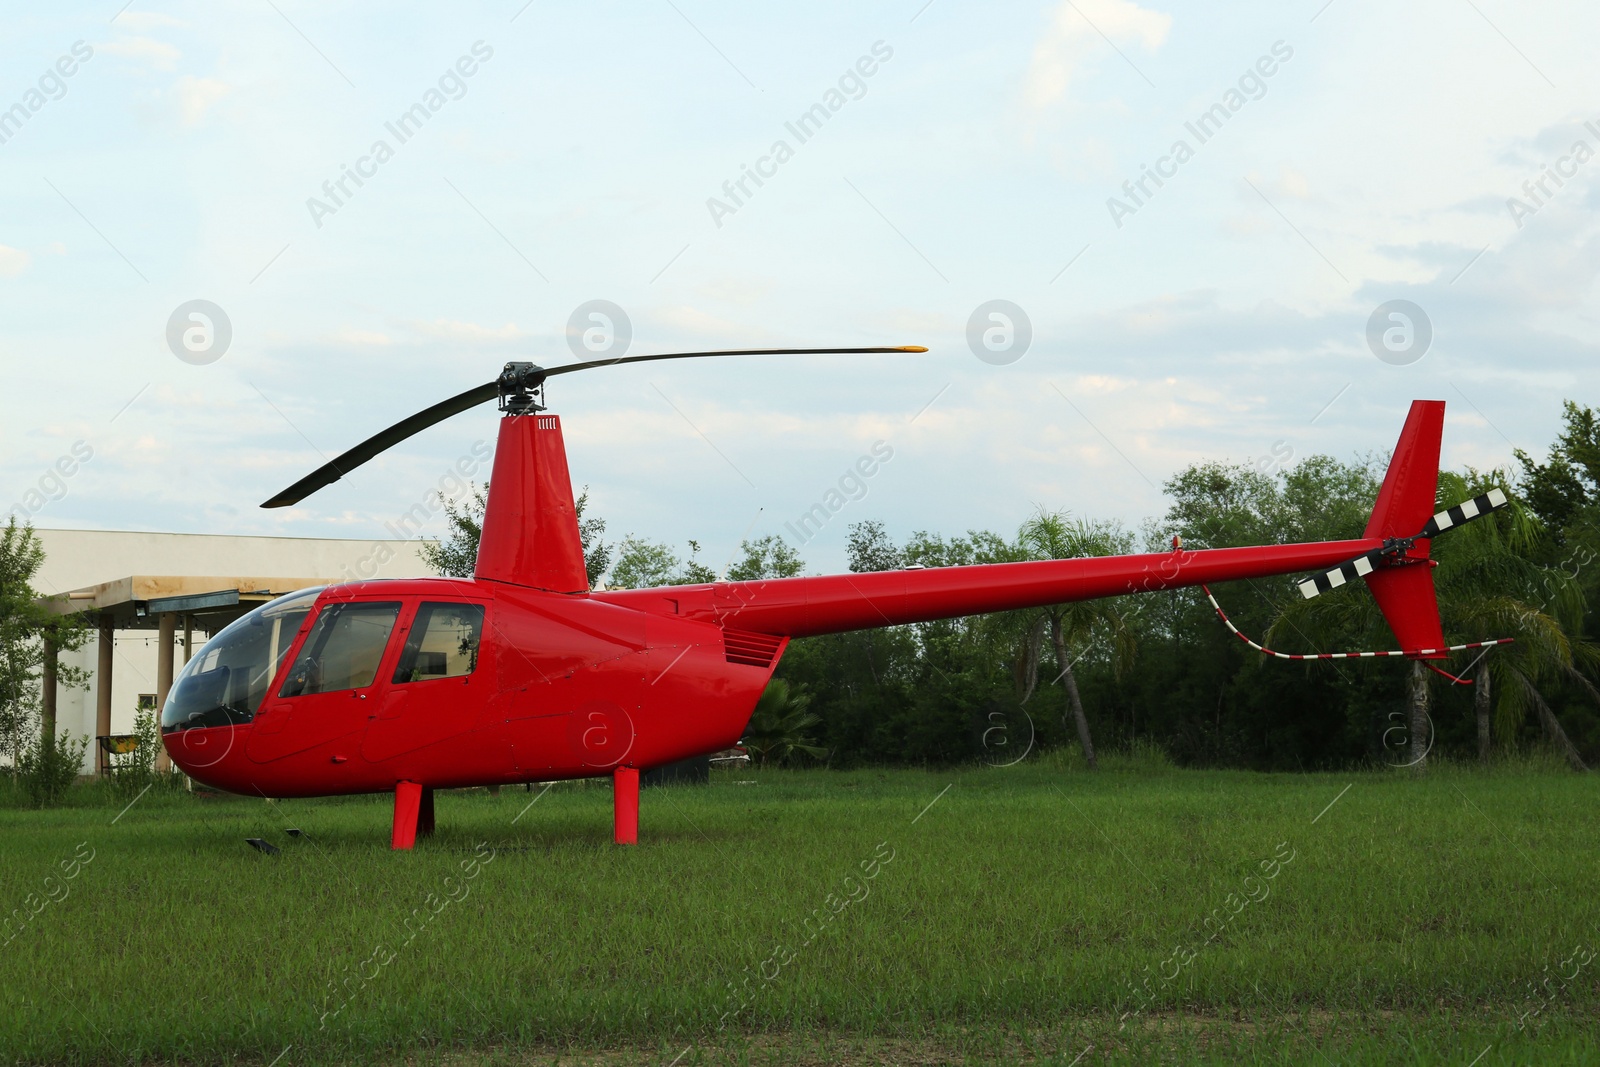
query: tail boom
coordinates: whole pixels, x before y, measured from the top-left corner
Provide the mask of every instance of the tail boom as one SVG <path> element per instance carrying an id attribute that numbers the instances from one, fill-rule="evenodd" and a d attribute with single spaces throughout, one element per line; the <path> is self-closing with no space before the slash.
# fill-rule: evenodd
<path id="1" fill-rule="evenodd" d="M 1506 504 L 1498 489 L 1445 512 L 1434 513 L 1445 402 L 1414 400 L 1362 539 L 1351 540 L 928 569 L 917 569 L 596 593 L 596 598 L 649 612 L 679 615 L 753 633 L 804 637 L 1230 581 L 1326 570 L 1298 584 L 1306 598 L 1361 578 L 1366 581 L 1401 648 L 1396 654 L 1420 660 L 1448 656 L 1436 602 L 1429 551 L 1431 536 Z"/>
<path id="2" fill-rule="evenodd" d="M 1276 576 L 1329 566 L 1380 546 L 1380 540 L 1355 540 L 999 564 L 847 574 L 596 593 L 595 598 L 648 611 L 667 611 L 741 630 L 793 637 L 805 637 L 1234 580 Z"/>

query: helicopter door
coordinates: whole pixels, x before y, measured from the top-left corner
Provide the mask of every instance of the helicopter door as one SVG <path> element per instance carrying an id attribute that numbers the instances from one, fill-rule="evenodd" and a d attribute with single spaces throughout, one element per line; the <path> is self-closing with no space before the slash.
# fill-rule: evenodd
<path id="1" fill-rule="evenodd" d="M 252 761 L 269 762 L 361 731 L 376 712 L 375 693 L 382 685 L 379 669 L 400 612 L 400 602 L 353 601 L 326 605 L 316 618 L 277 694 L 266 699 L 266 719 L 282 720 L 270 729 L 254 728 L 246 750 Z"/>
<path id="2" fill-rule="evenodd" d="M 475 728 L 495 687 L 491 668 L 480 664 L 485 626 L 486 604 L 479 603 L 423 601 L 408 628 L 403 626 L 404 640 L 390 678 L 391 684 L 368 728 L 362 746 L 363 757 L 374 762 L 430 745 Z"/>

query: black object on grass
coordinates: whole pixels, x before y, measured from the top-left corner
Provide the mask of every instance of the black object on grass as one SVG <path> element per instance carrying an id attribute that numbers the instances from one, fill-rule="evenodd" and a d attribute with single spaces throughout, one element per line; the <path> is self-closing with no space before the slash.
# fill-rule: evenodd
<path id="1" fill-rule="evenodd" d="M 260 852 L 271 855 L 279 854 L 280 849 L 261 838 L 248 838 L 245 842 Z"/>

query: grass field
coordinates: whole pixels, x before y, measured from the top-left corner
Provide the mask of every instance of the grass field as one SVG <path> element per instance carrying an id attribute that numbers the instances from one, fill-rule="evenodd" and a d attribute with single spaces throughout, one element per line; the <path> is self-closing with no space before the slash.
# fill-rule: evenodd
<path id="1" fill-rule="evenodd" d="M 711 785 L 645 791 L 639 848 L 610 845 L 610 789 L 588 784 L 440 795 L 438 834 L 407 855 L 387 851 L 388 805 L 383 798 L 275 802 L 152 791 L 119 816 L 126 799 L 84 788 L 69 809 L 0 811 L 0 905 L 14 910 L 0 950 L 0 1058 L 7 1062 L 494 1063 L 1241 1062 L 1600 1063 L 1600 993 L 1597 782 L 1528 764 L 1486 771 L 1438 766 L 1422 781 L 1399 772 L 1280 776 L 1180 770 L 1125 758 L 1092 775 L 1059 762 L 935 771 L 718 772 Z M 256 853 L 244 838 L 267 838 L 281 854 Z"/>

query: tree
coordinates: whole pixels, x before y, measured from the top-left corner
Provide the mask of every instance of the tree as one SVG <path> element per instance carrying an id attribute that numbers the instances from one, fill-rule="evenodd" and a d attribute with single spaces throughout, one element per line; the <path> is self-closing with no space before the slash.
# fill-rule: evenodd
<path id="1" fill-rule="evenodd" d="M 865 573 L 898 569 L 904 565 L 903 555 L 889 537 L 883 523 L 875 520 L 867 520 L 849 525 L 847 532 L 847 553 L 848 569 L 854 573 Z"/>
<path id="2" fill-rule="evenodd" d="M 698 559 L 702 549 L 697 540 L 687 541 L 689 552 L 687 559 L 682 558 L 668 545 L 647 540 L 630 534 L 617 547 L 617 560 L 609 578 L 609 587 L 619 589 L 648 588 L 669 585 L 707 584 L 725 579 L 731 581 L 754 581 L 798 576 L 805 569 L 802 559 L 779 537 L 771 536 L 741 542 L 738 558 L 721 577 Z"/>
<path id="3" fill-rule="evenodd" d="M 14 514 L 0 533 L 0 753 L 8 756 L 14 772 L 26 762 L 30 749 L 36 749 L 32 760 L 45 766 L 54 762 L 57 739 L 56 722 L 42 717 L 41 694 L 47 680 L 58 686 L 87 687 L 86 672 L 54 663 L 56 653 L 80 648 L 89 636 L 89 629 L 79 615 L 58 615 L 40 604 L 40 595 L 32 586 L 46 555 L 30 524 L 18 527 Z"/>
<path id="4" fill-rule="evenodd" d="M 686 560 L 681 558 L 667 545 L 642 539 L 630 534 L 617 546 L 616 561 L 608 579 L 608 587 L 615 589 L 637 589 L 671 585 L 702 584 L 715 582 L 717 575 L 697 559 L 702 547 L 694 540 L 688 541 L 689 555 Z"/>
<path id="5" fill-rule="evenodd" d="M 788 762 L 797 752 L 819 759 L 826 757 L 827 750 L 815 744 L 809 731 L 822 720 L 809 710 L 811 695 L 779 678 L 768 683 L 752 714 L 741 743 L 755 758 L 758 766 L 765 767 L 769 760 L 779 763 Z"/>
<path id="6" fill-rule="evenodd" d="M 739 561 L 728 568 L 726 578 L 731 581 L 752 581 L 800 576 L 804 568 L 804 563 L 796 552 L 781 538 L 770 535 L 753 541 L 742 541 L 740 548 L 742 555 Z"/>
<path id="7" fill-rule="evenodd" d="M 1074 671 L 1071 648 L 1104 641 L 1109 645 L 1111 658 L 1119 672 L 1131 662 L 1138 644 L 1134 631 L 1125 618 L 1118 597 L 1056 605 L 1043 609 L 1029 630 L 1023 654 L 1026 663 L 1037 669 L 1037 648 L 1046 624 L 1080 744 L 1089 768 L 1098 769 L 1097 758 Z M 1020 527 L 1019 542 L 1030 559 L 1053 560 L 1125 553 L 1131 549 L 1131 537 L 1112 524 L 1070 519 L 1064 512 L 1047 512 L 1042 509 Z"/>
<path id="8" fill-rule="evenodd" d="M 1529 505 L 1559 542 L 1567 529 L 1579 521 L 1584 512 L 1600 501 L 1600 415 L 1590 408 L 1563 401 L 1563 429 L 1544 464 L 1535 464 L 1523 450 L 1516 450 L 1515 455 L 1522 469 L 1520 488 Z"/>
<path id="9" fill-rule="evenodd" d="M 420 550 L 424 562 L 442 576 L 470 577 L 475 570 L 489 488 L 486 482 L 481 488 L 474 484 L 470 485 L 471 494 L 461 501 L 445 501 L 444 506 L 447 524 L 446 538 L 437 542 L 424 540 Z M 607 525 L 602 517 L 585 515 L 588 502 L 588 489 L 586 485 L 574 502 L 589 586 L 593 589 L 611 564 L 613 547 L 601 540 Z"/>
<path id="10" fill-rule="evenodd" d="M 682 561 L 668 546 L 638 538 L 629 533 L 617 546 L 617 559 L 608 580 L 608 587 L 616 589 L 632 589 L 653 587 L 673 584 L 682 565 Z"/>
<path id="11" fill-rule="evenodd" d="M 12 768 L 16 767 L 27 736 L 32 734 L 37 721 L 39 672 L 42 664 L 41 616 L 31 584 L 45 556 L 30 526 L 18 528 L 13 514 L 0 540 L 0 730 Z"/>
<path id="12" fill-rule="evenodd" d="M 866 520 L 848 526 L 846 548 L 848 569 L 853 573 L 871 573 L 899 569 L 905 565 L 905 557 L 889 536 L 883 523 L 876 520 Z M 882 677 L 878 667 L 875 647 L 877 630 L 868 630 L 849 639 L 863 651 L 866 664 L 879 694 L 883 691 Z"/>
<path id="13" fill-rule="evenodd" d="M 610 566 L 614 547 L 602 540 L 606 527 L 606 522 L 602 517 L 586 515 L 588 500 L 588 489 L 586 485 L 574 501 L 579 527 L 580 541 L 586 564 L 587 578 L 591 589 L 598 585 Z"/>
<path id="14" fill-rule="evenodd" d="M 419 552 L 425 563 L 441 576 L 456 577 L 469 577 L 474 574 L 487 500 L 488 482 L 481 487 L 469 482 L 470 495 L 460 501 L 446 500 L 444 504 L 447 532 L 444 538 L 436 542 L 424 539 Z"/>
<path id="15" fill-rule="evenodd" d="M 1172 500 L 1166 517 L 1164 533 L 1181 535 L 1185 546 L 1215 548 L 1352 538 L 1361 534 L 1377 495 L 1383 465 L 1373 456 L 1350 464 L 1325 455 L 1313 455 L 1293 466 L 1269 475 L 1249 465 L 1207 461 L 1192 465 L 1175 475 L 1162 487 Z"/>

